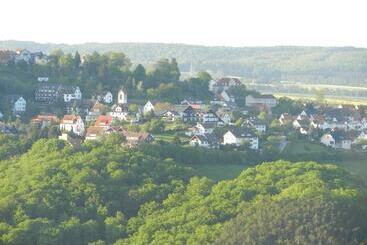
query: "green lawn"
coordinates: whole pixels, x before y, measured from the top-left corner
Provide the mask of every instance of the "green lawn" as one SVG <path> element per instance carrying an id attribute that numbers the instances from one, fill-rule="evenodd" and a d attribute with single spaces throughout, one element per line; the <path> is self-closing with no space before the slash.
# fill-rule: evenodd
<path id="1" fill-rule="evenodd" d="M 202 164 L 200 165 L 189 165 L 195 172 L 199 176 L 204 176 L 216 181 L 232 179 L 238 176 L 247 166 L 236 165 L 232 164 L 223 165 L 225 164 Z M 348 171 L 358 176 L 367 183 L 367 159 L 360 161 L 351 160 L 353 161 L 348 160 L 341 162 L 335 163 L 331 163 L 343 167 Z"/>
<path id="2" fill-rule="evenodd" d="M 166 141 L 169 142 L 173 142 L 174 140 L 175 134 L 169 133 L 163 133 L 159 134 L 153 134 L 155 139 L 158 140 Z M 190 138 L 186 137 L 180 135 L 180 138 L 181 142 L 187 142 L 189 139 Z"/>
<path id="3" fill-rule="evenodd" d="M 216 181 L 231 179 L 232 179 L 238 176 L 246 167 L 244 166 L 232 164 L 202 164 L 198 165 L 190 165 L 197 175 L 202 176 L 204 176 Z"/>
<path id="4" fill-rule="evenodd" d="M 289 142 L 284 150 L 284 152 L 290 152 L 294 154 L 297 153 L 313 152 L 317 152 L 328 151 L 328 148 L 318 143 L 313 143 L 305 140 L 303 141 L 295 141 Z"/>
<path id="5" fill-rule="evenodd" d="M 361 179 L 365 181 L 367 184 L 367 159 L 365 160 L 359 160 L 361 161 L 353 160 L 346 160 L 338 163 L 334 163 L 344 168 L 354 174 L 361 177 Z"/>

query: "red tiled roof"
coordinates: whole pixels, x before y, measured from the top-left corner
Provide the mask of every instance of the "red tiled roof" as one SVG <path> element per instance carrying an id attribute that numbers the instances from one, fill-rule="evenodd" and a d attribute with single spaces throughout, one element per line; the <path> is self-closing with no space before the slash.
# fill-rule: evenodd
<path id="1" fill-rule="evenodd" d="M 95 126 L 110 126 L 113 120 L 113 118 L 114 117 L 110 116 L 101 115 L 97 117 L 95 124 Z"/>
<path id="2" fill-rule="evenodd" d="M 53 123 L 57 122 L 58 120 L 57 116 L 55 115 L 38 115 L 33 118 L 32 117 L 32 122 L 34 123 L 38 122 L 49 121 Z"/>
<path id="3" fill-rule="evenodd" d="M 61 124 L 67 124 L 74 123 L 81 117 L 77 115 L 64 115 L 63 120 L 62 118 Z"/>

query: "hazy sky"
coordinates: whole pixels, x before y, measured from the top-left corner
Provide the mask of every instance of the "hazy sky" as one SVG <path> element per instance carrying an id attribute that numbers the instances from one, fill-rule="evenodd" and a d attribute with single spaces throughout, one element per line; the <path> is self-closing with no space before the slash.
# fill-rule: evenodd
<path id="1" fill-rule="evenodd" d="M 100 0 L 96 1 L 86 0 L 0 0 L 0 40 L 28 40 L 40 42 L 72 43 L 95 42 L 166 42 L 211 45 L 242 46 L 301 45 L 342 46 L 350 46 L 367 47 L 367 4 L 361 0 L 347 0 L 343 1 L 335 0 L 241 0 L 213 0 L 209 1 L 197 0 Z"/>

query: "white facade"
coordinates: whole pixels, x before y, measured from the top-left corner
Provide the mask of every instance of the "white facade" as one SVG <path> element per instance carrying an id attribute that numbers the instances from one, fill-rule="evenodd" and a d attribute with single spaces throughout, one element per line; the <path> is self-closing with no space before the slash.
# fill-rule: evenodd
<path id="1" fill-rule="evenodd" d="M 208 112 L 203 114 L 202 117 L 202 121 L 203 123 L 210 122 L 218 122 L 219 120 L 218 116 L 213 112 L 211 111 Z"/>
<path id="2" fill-rule="evenodd" d="M 235 102 L 235 98 L 229 94 L 228 93 L 228 92 L 224 90 L 225 91 L 222 91 L 220 95 L 221 95 L 221 97 L 225 100 L 223 101 L 230 102 Z"/>
<path id="3" fill-rule="evenodd" d="M 83 99 L 82 98 L 82 94 L 81 91 L 79 87 L 76 87 L 73 92 L 74 93 L 64 93 L 64 102 L 68 102 L 74 99 L 79 100 Z"/>
<path id="4" fill-rule="evenodd" d="M 121 89 L 120 91 L 119 89 L 118 96 L 118 104 L 126 104 L 127 102 L 127 92 L 125 90 Z"/>
<path id="5" fill-rule="evenodd" d="M 265 95 L 256 96 L 254 97 L 253 95 L 250 95 L 246 96 L 246 106 L 250 106 L 249 107 L 256 105 L 264 105 L 271 108 L 276 106 L 277 105 L 277 101 L 274 97 Z"/>
<path id="6" fill-rule="evenodd" d="M 103 97 L 103 102 L 109 104 L 111 104 L 113 101 L 113 97 L 112 93 L 108 91 L 108 93 L 107 91 Z"/>
<path id="7" fill-rule="evenodd" d="M 266 132 L 266 124 L 254 124 L 252 125 L 256 130 L 257 131 L 260 133 L 262 133 Z"/>
<path id="8" fill-rule="evenodd" d="M 128 116 L 128 111 L 124 110 L 124 108 L 122 106 L 118 105 L 114 105 L 111 112 L 107 115 L 113 116 L 112 117 L 117 119 L 121 121 L 126 121 Z"/>
<path id="9" fill-rule="evenodd" d="M 26 110 L 26 101 L 23 97 L 19 97 L 21 98 L 18 98 L 16 102 L 14 103 L 13 107 L 13 111 L 16 112 L 25 112 Z"/>
<path id="10" fill-rule="evenodd" d="M 143 109 L 143 113 L 147 113 L 155 111 L 154 110 L 154 105 L 149 101 L 144 105 Z"/>
<path id="11" fill-rule="evenodd" d="M 258 137 L 237 137 L 230 131 L 229 131 L 223 135 L 223 144 L 226 145 L 226 144 L 230 145 L 234 145 L 239 146 L 247 142 L 250 144 L 250 148 L 253 149 L 258 149 Z"/>
<path id="12" fill-rule="evenodd" d="M 230 117 L 229 113 L 226 113 L 224 114 L 220 117 L 221 119 L 224 123 L 225 124 L 230 124 L 231 122 L 231 115 Z"/>
<path id="13" fill-rule="evenodd" d="M 329 134 L 325 134 L 321 137 L 320 142 L 325 145 L 329 147 L 331 147 L 335 149 L 343 149 L 350 150 L 351 148 L 352 143 L 350 139 L 344 139 L 337 142 L 333 137 L 332 135 L 328 133 Z"/>
<path id="14" fill-rule="evenodd" d="M 67 115 L 69 116 L 64 116 L 64 118 L 60 124 L 60 131 L 72 132 L 76 134 L 81 136 L 84 134 L 85 130 L 84 122 L 83 121 L 80 116 L 73 116 Z"/>
<path id="15" fill-rule="evenodd" d="M 209 133 L 213 133 L 214 128 L 212 128 L 204 127 L 206 126 L 200 123 L 196 123 L 198 124 L 195 126 L 196 132 L 194 133 L 201 135 Z"/>
<path id="16" fill-rule="evenodd" d="M 189 145 L 193 147 L 200 146 L 200 147 L 211 148 L 211 147 L 208 141 L 203 138 L 202 136 L 202 138 L 195 136 L 191 138 L 189 142 Z"/>

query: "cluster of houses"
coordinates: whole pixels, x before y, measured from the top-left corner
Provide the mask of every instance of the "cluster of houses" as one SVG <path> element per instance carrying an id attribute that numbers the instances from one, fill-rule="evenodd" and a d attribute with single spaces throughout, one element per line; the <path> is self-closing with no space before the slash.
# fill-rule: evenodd
<path id="1" fill-rule="evenodd" d="M 280 116 L 279 121 L 281 125 L 292 125 L 293 129 L 297 131 L 302 135 L 308 136 L 313 140 L 318 140 L 325 145 L 337 149 L 345 149 L 347 150 L 351 149 L 353 144 L 357 144 L 365 140 L 367 145 L 367 121 L 366 118 L 362 116 L 357 106 L 347 105 L 336 106 L 320 107 L 316 108 L 312 107 L 304 110 L 298 115 L 293 116 L 285 113 Z M 366 149 L 367 146 L 361 146 Z"/>
<path id="2" fill-rule="evenodd" d="M 33 63 L 39 64 L 43 64 L 47 62 L 48 58 L 48 56 L 42 52 L 32 52 L 26 49 L 17 49 L 16 51 L 8 50 L 0 50 L 0 64 L 7 64 L 11 62 L 17 63 L 22 62 L 24 62 L 28 64 L 35 64 Z"/>
<path id="3" fill-rule="evenodd" d="M 213 94 L 213 100 L 208 104 L 196 100 L 186 99 L 177 104 L 169 104 L 156 101 L 149 101 L 142 103 L 128 101 L 128 95 L 126 90 L 122 88 L 116 94 L 110 91 L 106 91 L 94 94 L 91 99 L 84 99 L 80 87 L 48 82 L 48 78 L 40 78 L 35 93 L 34 99 L 36 103 L 47 106 L 61 100 L 65 105 L 65 114 L 60 120 L 53 114 L 37 115 L 30 122 L 45 127 L 52 125 L 58 125 L 62 134 L 61 138 L 72 142 L 75 138 L 87 140 L 98 140 L 112 133 L 117 133 L 123 135 L 129 145 L 152 142 L 155 138 L 152 134 L 145 132 L 130 132 L 123 127 L 121 122 L 136 124 L 144 123 L 147 118 L 155 118 L 170 122 L 179 121 L 186 125 L 185 135 L 189 138 L 189 145 L 210 148 L 217 148 L 223 145 L 241 146 L 245 145 L 254 150 L 260 149 L 259 142 L 259 137 L 267 132 L 270 120 L 260 120 L 254 115 L 250 116 L 247 111 L 266 111 L 268 116 L 272 117 L 271 111 L 278 103 L 277 99 L 272 95 L 252 93 L 245 97 L 245 107 L 241 108 L 237 106 L 235 96 L 230 92 L 236 89 L 229 89 L 242 85 L 238 78 L 225 77 L 209 82 L 209 89 Z M 292 115 L 284 113 L 277 119 L 282 126 L 289 126 L 284 133 L 284 138 L 289 132 L 289 127 L 298 133 L 332 148 L 351 149 L 353 144 L 367 139 L 367 122 L 356 106 L 319 107 L 309 107 L 297 115 Z M 9 96 L 13 111 L 17 113 L 26 111 L 26 100 L 20 96 Z M 235 126 L 233 115 L 234 111 L 242 113 L 246 120 L 240 125 Z M 2 124 L 2 130 L 11 131 Z M 129 106 L 134 103 L 134 110 Z M 0 120 L 3 115 L 0 112 Z"/>
<path id="4" fill-rule="evenodd" d="M 65 85 L 57 83 L 52 83 L 48 82 L 48 78 L 46 77 L 39 77 L 38 80 L 39 82 L 37 88 L 35 92 L 35 102 L 47 104 L 51 104 L 59 100 L 61 100 L 65 102 L 69 102 L 73 100 L 81 100 L 82 98 L 82 94 L 80 88 L 76 86 Z"/>
<path id="5" fill-rule="evenodd" d="M 62 134 L 60 138 L 74 143 L 76 138 L 88 140 L 99 140 L 105 136 L 112 133 L 120 133 L 126 138 L 126 142 L 130 145 L 136 145 L 142 143 L 147 143 L 152 142 L 154 138 L 151 134 L 143 132 L 130 132 L 124 129 L 120 126 L 115 126 L 116 122 L 121 121 L 127 121 L 130 113 L 128 109 L 127 96 L 126 90 L 122 89 L 117 93 L 117 104 L 109 105 L 113 100 L 113 96 L 111 92 L 104 92 L 98 95 L 94 95 L 95 99 L 86 100 L 82 100 L 80 90 L 77 86 L 75 90 L 65 90 L 64 86 L 52 84 L 52 93 L 42 93 L 36 92 L 36 98 L 43 99 L 38 101 L 46 103 L 53 103 L 58 97 L 63 98 L 66 105 L 66 110 L 79 113 L 72 113 L 64 115 L 62 119 L 58 120 L 56 116 L 51 114 L 43 115 L 38 115 L 31 120 L 32 123 L 40 125 L 42 127 L 58 124 Z M 70 91 L 67 95 L 57 91 Z M 44 90 L 48 85 L 37 88 Z M 69 108 L 69 104 L 73 104 L 74 108 Z M 70 95 L 73 97 L 71 100 Z"/>

